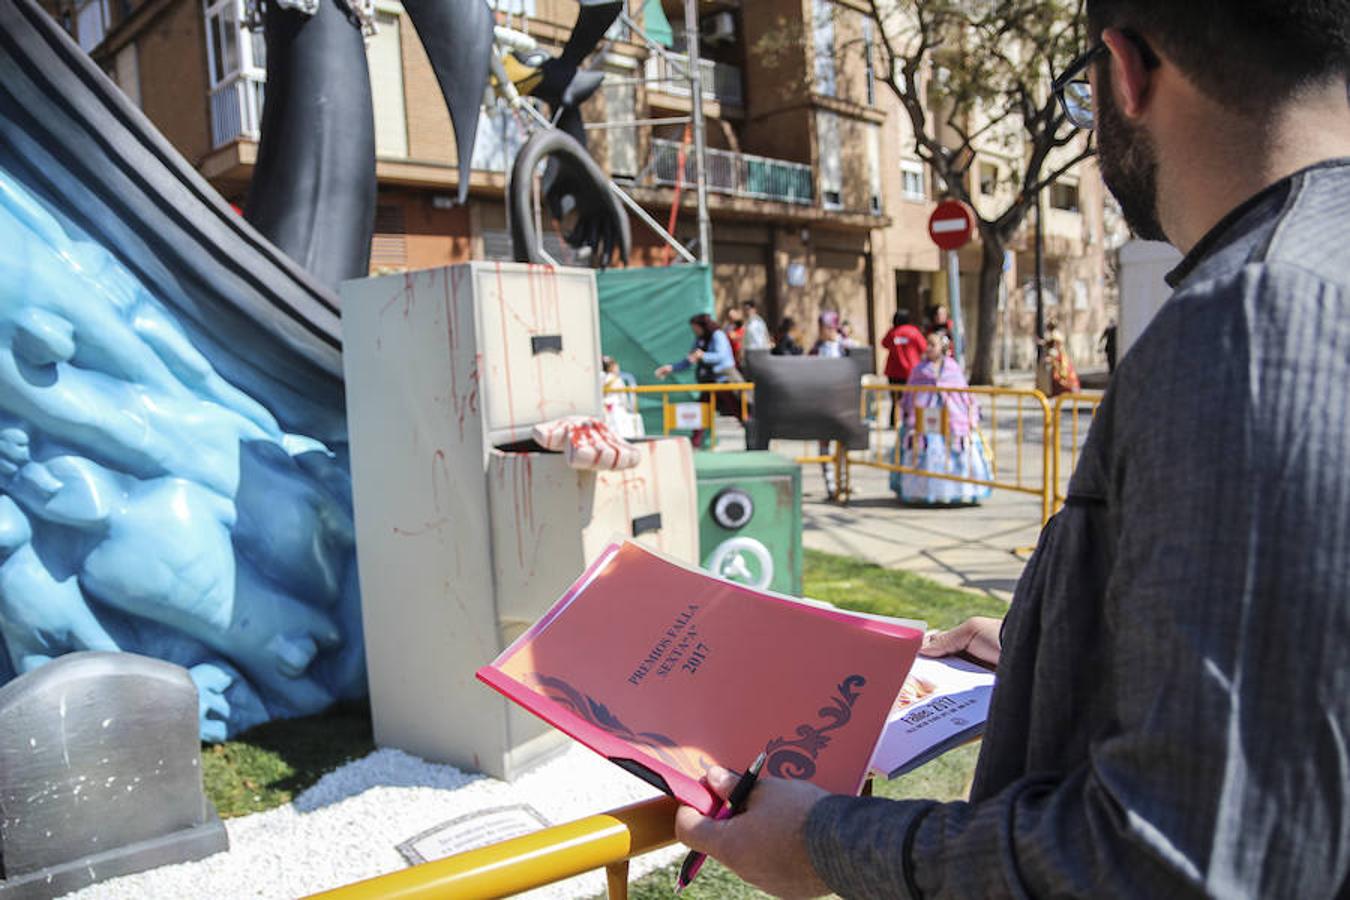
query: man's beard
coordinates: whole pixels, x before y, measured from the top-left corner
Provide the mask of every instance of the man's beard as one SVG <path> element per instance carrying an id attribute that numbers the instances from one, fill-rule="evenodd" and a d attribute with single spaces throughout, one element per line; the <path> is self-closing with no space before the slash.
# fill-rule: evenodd
<path id="1" fill-rule="evenodd" d="M 1111 88 L 1109 72 L 1103 67 L 1099 70 L 1095 90 L 1099 165 L 1104 183 L 1118 201 L 1127 225 L 1140 239 L 1162 241 L 1168 240 L 1158 216 L 1158 165 L 1156 148 L 1152 140 L 1144 130 L 1126 122 L 1115 103 Z"/>

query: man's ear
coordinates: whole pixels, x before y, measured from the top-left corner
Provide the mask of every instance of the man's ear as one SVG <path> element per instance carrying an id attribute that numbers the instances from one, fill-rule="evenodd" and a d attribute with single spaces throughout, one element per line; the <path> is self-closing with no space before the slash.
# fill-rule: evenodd
<path id="1" fill-rule="evenodd" d="M 1125 117 L 1132 120 L 1141 117 L 1151 98 L 1151 72 L 1144 59 L 1140 46 L 1120 29 L 1108 28 L 1101 35 L 1110 52 L 1108 65 L 1111 69 L 1111 87 L 1114 93 L 1117 106 Z"/>

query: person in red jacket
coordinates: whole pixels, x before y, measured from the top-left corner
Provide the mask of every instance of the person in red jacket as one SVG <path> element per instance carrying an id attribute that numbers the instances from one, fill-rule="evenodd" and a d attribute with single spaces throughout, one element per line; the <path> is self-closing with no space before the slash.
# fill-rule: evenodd
<path id="1" fill-rule="evenodd" d="M 882 338 L 881 345 L 887 352 L 885 373 L 891 385 L 905 385 L 915 365 L 919 362 L 927 348 L 927 341 L 921 331 L 911 323 L 910 313 L 906 310 L 899 310 L 894 315 L 892 329 Z M 894 429 L 897 425 L 897 412 L 899 405 L 899 395 L 893 395 L 890 419 L 890 426 Z"/>

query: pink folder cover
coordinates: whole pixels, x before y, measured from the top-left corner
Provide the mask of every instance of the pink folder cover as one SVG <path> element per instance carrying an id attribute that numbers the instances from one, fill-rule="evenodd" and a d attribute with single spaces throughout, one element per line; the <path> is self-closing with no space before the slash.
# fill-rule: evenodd
<path id="1" fill-rule="evenodd" d="M 765 774 L 808 780 L 832 792 L 857 793 L 886 720 L 923 638 L 917 630 L 810 606 L 718 579 L 662 558 L 633 543 L 612 545 L 538 622 L 477 675 L 484 682 L 568 734 L 685 803 L 710 814 L 719 803 L 700 780 L 712 763 L 741 771 L 763 750 L 768 754 Z"/>

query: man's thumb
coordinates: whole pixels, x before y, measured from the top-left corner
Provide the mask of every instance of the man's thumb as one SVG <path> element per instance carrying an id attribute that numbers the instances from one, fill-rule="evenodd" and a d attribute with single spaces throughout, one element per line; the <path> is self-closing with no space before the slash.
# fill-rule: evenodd
<path id="1" fill-rule="evenodd" d="M 968 623 L 964 623 L 956 628 L 940 632 L 930 632 L 926 634 L 920 650 L 921 655 L 929 657 L 942 657 L 954 655 L 965 650 L 970 639 Z"/>

